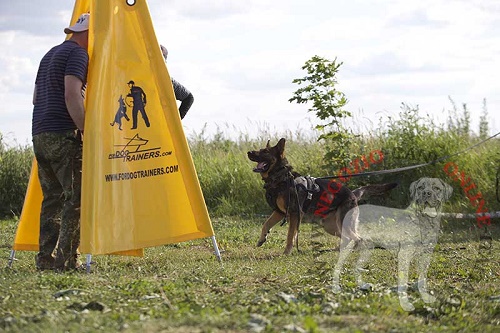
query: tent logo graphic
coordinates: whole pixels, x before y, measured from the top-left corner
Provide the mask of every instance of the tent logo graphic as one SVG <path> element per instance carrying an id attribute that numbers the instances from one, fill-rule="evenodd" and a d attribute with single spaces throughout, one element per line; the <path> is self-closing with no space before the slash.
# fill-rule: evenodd
<path id="1" fill-rule="evenodd" d="M 118 129 L 122 131 L 122 120 L 124 117 L 127 121 L 131 121 L 127 114 L 127 108 L 123 95 L 120 95 L 119 99 L 117 100 L 119 105 L 113 121 L 109 125 L 113 126 L 118 123 Z"/>
<path id="2" fill-rule="evenodd" d="M 146 108 L 147 100 L 146 95 L 144 91 L 141 87 L 137 86 L 133 80 L 131 80 L 126 84 L 130 87 L 130 92 L 126 95 L 126 99 L 128 98 L 132 100 L 132 106 L 125 99 L 125 103 L 132 108 L 132 120 L 133 124 L 131 129 L 137 129 L 138 123 L 138 114 L 140 114 L 146 126 L 146 127 L 150 127 L 150 122 L 146 112 Z"/>
<path id="3" fill-rule="evenodd" d="M 148 140 L 140 137 L 138 133 L 131 138 L 124 138 L 128 141 L 123 144 L 117 144 L 113 145 L 118 149 L 113 153 L 109 154 L 108 159 L 123 159 L 123 162 L 129 162 L 162 157 L 168 156 L 172 154 L 172 151 L 161 151 L 161 147 L 147 148 Z"/>

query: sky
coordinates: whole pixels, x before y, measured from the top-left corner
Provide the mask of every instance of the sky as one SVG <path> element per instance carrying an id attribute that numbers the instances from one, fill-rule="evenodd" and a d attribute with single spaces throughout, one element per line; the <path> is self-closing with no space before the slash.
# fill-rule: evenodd
<path id="1" fill-rule="evenodd" d="M 182 122 L 186 135 L 210 136 L 219 131 L 228 136 L 309 132 L 318 121 L 306 106 L 288 102 L 298 86 L 291 81 L 307 74 L 301 69 L 305 62 L 315 55 L 342 63 L 338 75 L 338 89 L 344 93 L 349 101 L 346 107 L 354 115 L 349 126 L 358 131 L 369 131 L 390 117 L 398 117 L 402 103 L 419 108 L 422 116 L 428 115 L 438 123 L 446 123 L 453 106 L 451 100 L 460 108 L 465 103 L 471 114 L 473 131 L 477 131 L 485 99 L 491 135 L 497 133 L 500 127 L 500 0 L 276 0 L 272 1 L 256 0 L 236 1 L 224 0 L 149 0 L 148 5 L 158 41 L 169 49 L 168 73 L 193 93 L 195 102 Z M 42 57 L 51 47 L 62 42 L 65 37 L 63 30 L 69 23 L 74 3 L 70 0 L 32 0 L 2 1 L 0 6 L 0 102 L 2 106 L 0 128 L 4 142 L 12 144 L 31 144 L 32 95 L 37 68 Z"/>

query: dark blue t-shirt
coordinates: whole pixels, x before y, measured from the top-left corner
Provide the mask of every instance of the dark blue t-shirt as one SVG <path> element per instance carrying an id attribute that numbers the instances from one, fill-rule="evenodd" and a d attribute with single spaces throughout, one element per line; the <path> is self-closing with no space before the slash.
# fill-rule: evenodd
<path id="1" fill-rule="evenodd" d="M 68 112 L 65 101 L 64 76 L 71 75 L 78 77 L 85 85 L 87 77 L 88 59 L 88 54 L 86 50 L 73 41 L 67 40 L 61 44 L 52 48 L 41 60 L 35 83 L 36 87 L 35 106 L 34 104 L 32 123 L 32 136 L 44 132 L 61 132 L 77 128 Z"/>

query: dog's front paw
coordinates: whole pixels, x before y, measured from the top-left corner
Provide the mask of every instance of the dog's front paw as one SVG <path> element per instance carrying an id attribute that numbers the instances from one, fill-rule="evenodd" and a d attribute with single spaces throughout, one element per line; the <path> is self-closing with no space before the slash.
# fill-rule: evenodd
<path id="1" fill-rule="evenodd" d="M 373 291 L 373 287 L 374 288 L 372 284 L 368 283 L 361 283 L 359 286 L 360 290 L 363 291 L 369 292 Z"/>
<path id="2" fill-rule="evenodd" d="M 261 247 L 266 241 L 266 239 L 262 239 L 264 240 L 259 240 L 257 244 L 257 247 Z"/>
<path id="3" fill-rule="evenodd" d="M 339 284 L 335 283 L 331 286 L 333 287 L 331 288 L 333 293 L 335 294 L 339 294 L 341 292 L 341 288 Z"/>
<path id="4" fill-rule="evenodd" d="M 436 297 L 433 296 L 427 292 L 422 292 L 421 295 L 422 301 L 428 304 L 433 303 L 436 301 Z"/>
<path id="5" fill-rule="evenodd" d="M 399 299 L 400 305 L 404 311 L 410 312 L 415 310 L 415 308 L 413 304 L 409 301 L 408 297 L 405 292 L 404 294 L 399 294 Z"/>

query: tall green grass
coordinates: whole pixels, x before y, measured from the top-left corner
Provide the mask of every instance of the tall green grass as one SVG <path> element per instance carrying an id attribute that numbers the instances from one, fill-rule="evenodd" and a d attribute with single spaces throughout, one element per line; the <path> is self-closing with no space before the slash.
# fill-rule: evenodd
<path id="1" fill-rule="evenodd" d="M 454 187 L 454 195 L 447 206 L 450 211 L 465 213 L 475 212 L 475 210 L 459 183 L 450 178 L 444 170 L 445 163 L 453 162 L 476 187 L 470 192 L 481 193 L 490 211 L 500 209 L 495 193 L 496 172 L 500 165 L 500 140 L 495 138 L 480 144 L 481 139 L 469 131 L 461 131 L 436 122 L 428 116 L 422 116 L 417 108 L 404 106 L 398 116 L 381 119 L 376 129 L 367 130 L 362 134 L 354 135 L 350 146 L 357 150 L 350 152 L 354 159 L 369 156 L 372 151 L 379 150 L 383 152 L 384 158 L 381 164 L 373 165 L 366 171 L 389 170 L 432 162 L 436 162 L 423 167 L 381 175 L 354 177 L 346 184 L 352 188 L 372 183 L 396 182 L 400 185 L 394 190 L 389 201 L 392 205 L 402 207 L 407 205 L 410 200 L 408 190 L 411 183 L 421 177 L 434 177 L 442 179 Z M 270 209 L 265 202 L 263 184 L 259 175 L 251 172 L 255 164 L 247 159 L 247 151 L 263 148 L 269 139 L 272 146 L 282 137 L 286 138 L 286 157 L 298 173 L 317 177 L 336 176 L 343 167 L 349 167 L 349 163 L 333 165 L 322 158 L 328 150 L 324 142 L 319 142 L 314 132 L 295 132 L 271 133 L 263 128 L 253 139 L 242 133 L 235 139 L 230 138 L 221 131 L 210 139 L 194 135 L 188 139 L 206 202 L 210 212 L 215 216 L 255 214 L 268 213 Z"/>
<path id="2" fill-rule="evenodd" d="M 23 203 L 29 178 L 32 160 L 34 155 L 30 146 L 17 144 L 9 145 L 5 142 L 0 132 L 0 217 L 15 217 L 20 215 Z"/>
<path id="3" fill-rule="evenodd" d="M 464 120 L 455 114 L 455 118 L 447 124 L 438 124 L 428 116 L 422 116 L 418 109 L 404 104 L 398 116 L 381 118 L 376 128 L 364 129 L 361 133 L 353 135 L 349 144 L 353 160 L 370 154 L 373 150 L 381 150 L 384 155 L 383 163 L 371 166 L 368 171 L 395 169 L 438 160 L 435 164 L 406 171 L 366 177 L 354 177 L 346 184 L 352 188 L 371 183 L 396 182 L 401 185 L 393 191 L 389 202 L 395 206 L 406 206 L 409 200 L 408 191 L 409 184 L 423 176 L 441 178 L 454 187 L 454 194 L 448 206 L 451 211 L 462 212 L 474 212 L 475 208 L 471 205 L 459 183 L 450 179 L 443 169 L 446 162 L 453 162 L 474 185 L 475 193 L 481 192 L 489 211 L 500 210 L 495 194 L 495 177 L 500 164 L 500 140 L 495 138 L 478 145 L 482 138 L 473 132 L 465 114 Z M 209 212 L 215 217 L 241 215 L 267 214 L 271 211 L 265 200 L 263 186 L 260 176 L 252 171 L 256 164 L 247 159 L 247 151 L 263 148 L 269 139 L 272 146 L 282 137 L 286 138 L 286 156 L 297 172 L 317 177 L 334 176 L 344 167 L 349 167 L 349 163 L 337 164 L 324 160 L 325 153 L 333 150 L 322 141 L 318 141 L 318 133 L 313 130 L 286 131 L 279 133 L 271 131 L 266 124 L 252 124 L 259 129 L 252 137 L 247 133 L 219 129 L 214 135 L 207 135 L 204 130 L 189 135 L 188 141 Z M 21 211 L 33 155 L 30 146 L 7 146 L 0 135 L 0 216 L 17 216 Z M 475 145 L 473 149 L 465 150 Z"/>

